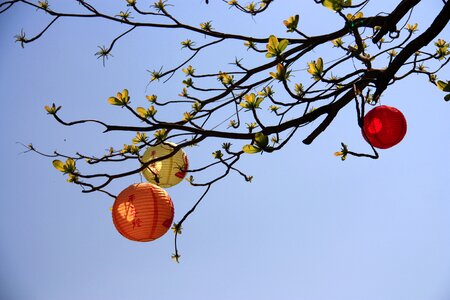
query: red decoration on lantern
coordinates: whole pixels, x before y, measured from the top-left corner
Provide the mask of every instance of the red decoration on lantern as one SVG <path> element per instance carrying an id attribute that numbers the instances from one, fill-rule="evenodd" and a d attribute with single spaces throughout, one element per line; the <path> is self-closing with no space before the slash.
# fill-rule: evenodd
<path id="1" fill-rule="evenodd" d="M 397 109 L 393 107 L 384 105 L 376 107 L 367 113 L 364 119 L 364 131 L 365 135 L 364 138 L 372 144 L 375 148 L 385 149 L 389 148 L 399 143 L 405 136 L 407 129 L 407 123 L 403 114 Z"/>
<path id="2" fill-rule="evenodd" d="M 166 233 L 170 227 L 172 223 L 174 215 L 174 208 L 170 197 L 165 190 L 149 182 L 145 183 L 134 184 L 125 189 L 119 194 L 114 203 L 112 210 L 113 223 L 118 231 L 125 237 L 131 240 L 145 242 L 154 240 L 160 237 Z"/>

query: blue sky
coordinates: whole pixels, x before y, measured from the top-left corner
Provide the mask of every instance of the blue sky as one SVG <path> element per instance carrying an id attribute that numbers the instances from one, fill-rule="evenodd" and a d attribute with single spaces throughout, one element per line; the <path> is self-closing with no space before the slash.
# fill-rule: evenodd
<path id="1" fill-rule="evenodd" d="M 135 106 L 144 104 L 146 94 L 156 93 L 169 97 L 178 94 L 181 87 L 177 77 L 165 84 L 148 84 L 150 70 L 172 65 L 185 55 L 178 43 L 190 36 L 201 43 L 203 36 L 190 35 L 184 31 L 138 30 L 118 43 L 105 67 L 94 56 L 98 45 L 106 44 L 125 28 L 96 20 L 65 20 L 50 29 L 40 40 L 21 49 L 12 37 L 23 29 L 31 36 L 44 26 L 47 17 L 30 8 L 19 6 L 0 17 L 0 81 L 3 96 L 0 123 L 2 142 L 0 200 L 0 298 L 14 300 L 93 299 L 212 299 L 397 300 L 450 299 L 450 210 L 448 177 L 450 145 L 449 134 L 450 106 L 443 99 L 444 95 L 424 78 L 413 76 L 388 90 L 382 98 L 383 103 L 401 109 L 408 122 L 408 133 L 398 146 L 380 152 L 380 160 L 348 158 L 344 163 L 332 155 L 343 141 L 359 151 L 368 150 L 356 125 L 353 107 L 346 108 L 331 127 L 309 147 L 300 142 L 314 126 L 306 127 L 279 153 L 246 156 L 241 162 L 241 169 L 255 177 L 251 185 L 234 174 L 214 186 L 204 202 L 186 223 L 180 240 L 181 264 L 176 264 L 170 259 L 173 249 L 173 236 L 171 232 L 153 243 L 137 243 L 126 240 L 115 231 L 109 209 L 113 200 L 102 194 L 82 194 L 78 187 L 66 183 L 64 177 L 52 167 L 51 160 L 32 153 L 25 153 L 20 143 L 32 143 L 43 151 L 102 153 L 110 146 L 120 147 L 132 139 L 132 133 L 102 134 L 102 128 L 94 125 L 62 127 L 46 114 L 43 107 L 54 102 L 62 106 L 61 115 L 66 119 L 97 118 L 114 123 L 129 123 L 129 115 L 119 108 L 108 105 L 106 99 L 124 88 L 128 88 Z M 339 21 L 336 14 L 312 2 L 276 1 L 268 15 L 252 18 L 241 14 L 216 1 L 207 6 L 196 1 L 173 1 L 182 19 L 194 24 L 213 19 L 214 28 L 235 32 L 242 30 L 253 36 L 286 35 L 281 21 L 296 13 L 300 14 L 300 24 L 311 34 L 323 33 Z M 242 54 L 250 63 L 266 59 L 250 56 L 240 45 L 216 48 L 192 64 L 205 69 L 230 62 Z M 168 190 L 175 204 L 175 220 L 179 220 L 203 192 L 185 182 Z M 223 141 L 209 140 L 203 146 L 186 149 L 192 166 L 201 166 Z M 431 21 L 427 18 L 443 5 L 436 0 L 421 4 L 413 19 L 422 30 Z M 111 184 L 114 193 L 141 179 L 137 176 Z M 367 11 L 377 9 L 387 11 L 391 8 L 372 5 Z M 448 68 L 442 71 L 440 78 L 448 80 Z M 313 55 L 333 56 L 332 51 Z M 448 39 L 448 28 L 440 36 Z M 68 9 L 77 8 L 66 3 Z"/>

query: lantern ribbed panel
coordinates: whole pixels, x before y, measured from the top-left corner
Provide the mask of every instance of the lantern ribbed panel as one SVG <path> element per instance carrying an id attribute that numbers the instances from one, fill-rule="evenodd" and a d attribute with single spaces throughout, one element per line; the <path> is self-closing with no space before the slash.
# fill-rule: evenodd
<path id="1" fill-rule="evenodd" d="M 181 182 L 187 173 L 184 171 L 188 169 L 188 160 L 184 151 L 181 148 L 179 151 L 169 158 L 152 164 L 142 171 L 142 173 L 146 180 L 159 186 L 165 188 L 173 186 Z M 173 152 L 173 148 L 177 145 L 173 143 L 167 143 L 165 144 L 161 144 L 147 149 L 142 157 L 142 162 L 147 162 L 156 158 L 168 155 Z"/>
<path id="2" fill-rule="evenodd" d="M 366 135 L 365 139 L 369 141 L 375 148 L 385 149 L 389 148 L 399 143 L 405 136 L 407 129 L 407 123 L 405 117 L 397 108 L 384 105 L 382 106 L 378 106 L 367 113 L 364 119 L 364 131 Z"/>
<path id="3" fill-rule="evenodd" d="M 113 222 L 117 230 L 125 237 L 131 240 L 145 242 L 154 240 L 165 234 L 172 225 L 174 214 L 174 208 L 170 197 L 164 189 L 150 183 L 134 184 L 125 189 L 119 194 L 114 203 L 112 211 Z"/>

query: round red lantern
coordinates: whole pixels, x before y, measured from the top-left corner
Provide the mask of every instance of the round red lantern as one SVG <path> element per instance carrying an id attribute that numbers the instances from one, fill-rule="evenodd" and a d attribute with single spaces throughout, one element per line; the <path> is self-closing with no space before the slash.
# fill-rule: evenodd
<path id="1" fill-rule="evenodd" d="M 172 225 L 174 214 L 174 208 L 170 197 L 164 189 L 150 183 L 134 184 L 123 190 L 116 199 L 113 206 L 112 211 L 113 222 L 116 228 L 122 235 L 130 240 L 144 242 L 155 240 L 165 234 Z"/>
<path id="2" fill-rule="evenodd" d="M 372 144 L 375 148 L 385 149 L 389 148 L 399 143 L 405 136 L 407 129 L 407 123 L 403 114 L 397 109 L 393 107 L 382 105 L 375 108 L 368 112 L 364 118 L 364 131 L 365 135 L 364 138 Z"/>

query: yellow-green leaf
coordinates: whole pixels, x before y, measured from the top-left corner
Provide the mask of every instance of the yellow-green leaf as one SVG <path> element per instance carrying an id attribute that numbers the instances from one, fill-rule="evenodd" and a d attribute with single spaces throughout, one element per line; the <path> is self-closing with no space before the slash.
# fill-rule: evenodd
<path id="1" fill-rule="evenodd" d="M 168 133 L 166 129 L 159 129 L 161 130 L 157 130 L 154 134 L 155 138 L 159 141 L 164 141 L 166 138 Z"/>
<path id="2" fill-rule="evenodd" d="M 184 112 L 182 121 L 187 122 L 188 122 L 192 120 L 194 116 L 189 112 Z"/>
<path id="3" fill-rule="evenodd" d="M 192 76 L 194 74 L 195 70 L 192 66 L 193 65 L 189 65 L 187 68 L 183 68 L 182 71 L 183 72 L 187 75 Z"/>
<path id="4" fill-rule="evenodd" d="M 445 92 L 450 92 L 450 82 L 445 83 L 444 81 L 439 80 L 437 83 L 437 87 L 441 90 Z"/>
<path id="5" fill-rule="evenodd" d="M 122 92 L 122 98 L 124 101 L 127 97 L 128 99 L 128 90 L 126 89 L 125 88 Z"/>
<path id="6" fill-rule="evenodd" d="M 258 147 L 259 148 L 263 149 L 267 146 L 269 141 L 267 136 L 260 132 L 259 132 L 255 134 L 255 142 Z"/>
<path id="7" fill-rule="evenodd" d="M 121 106 L 122 104 L 122 103 L 118 98 L 114 97 L 109 97 L 108 99 L 108 103 L 112 105 L 114 105 Z"/>
<path id="8" fill-rule="evenodd" d="M 76 169 L 75 165 L 75 161 L 71 158 L 68 158 L 65 163 L 64 168 L 67 173 L 71 173 L 75 171 Z"/>
<path id="9" fill-rule="evenodd" d="M 155 95 L 147 95 L 146 98 L 149 102 L 154 103 L 156 102 L 157 98 L 157 96 Z"/>
<path id="10" fill-rule="evenodd" d="M 147 110 L 145 108 L 141 107 L 137 107 L 136 110 L 137 113 L 143 118 L 147 118 L 148 116 Z"/>
<path id="11" fill-rule="evenodd" d="M 73 183 L 77 181 L 78 180 L 78 176 L 77 175 L 69 174 L 67 181 L 68 182 Z"/>
<path id="12" fill-rule="evenodd" d="M 280 43 L 279 41 L 278 50 L 280 54 L 285 50 L 289 43 L 287 39 L 282 40 Z"/>
<path id="13" fill-rule="evenodd" d="M 287 32 L 292 32 L 297 28 L 299 19 L 299 15 L 295 15 L 290 17 L 286 20 L 283 21 L 283 23 L 286 27 L 288 29 Z"/>
<path id="14" fill-rule="evenodd" d="M 344 43 L 341 38 L 337 38 L 337 39 L 332 40 L 333 46 L 334 47 L 341 47 Z"/>
<path id="15" fill-rule="evenodd" d="M 262 150 L 252 145 L 248 144 L 244 146 L 243 147 L 243 151 L 248 154 L 252 154 L 257 153 L 262 151 Z"/>
<path id="16" fill-rule="evenodd" d="M 65 171 L 64 167 L 64 163 L 62 161 L 58 160 L 54 160 L 53 162 L 53 166 L 59 171 L 63 172 Z"/>
<path id="17" fill-rule="evenodd" d="M 351 0 L 325 0 L 322 2 L 323 6 L 324 6 L 334 11 L 339 11 L 343 9 L 345 7 L 353 5 Z"/>
<path id="18" fill-rule="evenodd" d="M 267 47 L 269 47 L 273 49 L 277 48 L 279 43 L 277 37 L 273 35 L 271 35 L 270 34 L 268 43 Z"/>
<path id="19" fill-rule="evenodd" d="M 354 20 L 352 21 L 363 18 L 364 15 L 363 12 L 359 11 L 361 12 L 359 12 L 354 15 L 350 14 L 352 13 L 347 14 L 346 18 L 351 21 Z"/>
<path id="20" fill-rule="evenodd" d="M 281 63 L 280 62 L 277 66 L 277 72 L 269 72 L 269 73 L 273 78 L 278 80 L 281 81 L 285 80 L 289 80 L 290 75 L 291 71 L 286 71 L 286 70 L 285 66 Z"/>
<path id="21" fill-rule="evenodd" d="M 47 105 L 44 107 L 48 114 L 56 114 L 61 107 L 61 106 L 56 107 L 56 106 L 53 102 L 52 106 L 47 106 Z"/>
<path id="22" fill-rule="evenodd" d="M 317 68 L 321 73 L 323 70 L 323 62 L 322 58 L 319 57 L 316 63 L 317 67 Z"/>
<path id="23" fill-rule="evenodd" d="M 444 98 L 445 101 L 450 101 L 450 94 L 447 94 Z"/>
<path id="24" fill-rule="evenodd" d="M 288 40 L 283 40 L 279 42 L 277 37 L 273 35 L 272 34 L 269 38 L 268 44 L 266 46 L 267 51 L 266 56 L 268 58 L 279 56 L 280 56 L 283 51 L 284 51 L 288 44 Z"/>
<path id="25" fill-rule="evenodd" d="M 132 139 L 132 143 L 135 144 L 142 143 L 140 142 L 145 142 L 147 141 L 147 137 L 146 133 L 137 132 L 135 137 Z"/>
<path id="26" fill-rule="evenodd" d="M 322 58 L 318 58 L 317 61 L 313 61 L 308 63 L 308 70 L 306 71 L 312 75 L 315 80 L 320 80 L 323 72 L 323 62 Z"/>

